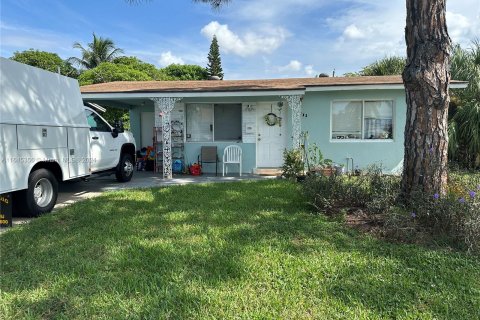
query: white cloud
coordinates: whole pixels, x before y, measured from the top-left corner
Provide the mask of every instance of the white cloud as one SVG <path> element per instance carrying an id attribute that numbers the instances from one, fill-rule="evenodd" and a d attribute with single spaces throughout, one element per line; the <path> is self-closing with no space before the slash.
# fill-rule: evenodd
<path id="1" fill-rule="evenodd" d="M 221 51 L 227 53 L 232 53 L 244 57 L 254 55 L 258 53 L 271 53 L 283 44 L 289 33 L 281 27 L 272 27 L 262 30 L 256 30 L 256 32 L 248 32 L 241 36 L 231 31 L 227 24 L 221 24 L 216 21 L 212 21 L 201 29 L 201 34 L 210 39 L 215 35 L 216 35 L 219 45 Z"/>
<path id="2" fill-rule="evenodd" d="M 462 45 L 462 47 L 469 47 L 472 40 L 479 37 L 480 33 L 480 1 L 476 0 L 463 0 L 459 1 L 447 1 L 447 12 L 446 16 L 448 29 L 451 38 L 454 43 L 458 43 Z"/>
<path id="3" fill-rule="evenodd" d="M 352 25 L 347 26 L 344 31 L 343 34 L 346 38 L 353 39 L 360 39 L 365 38 L 365 36 L 364 32 L 359 29 L 355 24 L 350 24 Z"/>
<path id="4" fill-rule="evenodd" d="M 301 70 L 302 66 L 302 64 L 300 61 L 296 60 L 291 60 L 288 64 L 284 66 L 278 67 L 278 71 L 283 72 L 288 72 L 293 71 L 297 72 Z"/>
<path id="5" fill-rule="evenodd" d="M 283 77 L 302 77 L 307 76 L 312 77 L 318 73 L 314 68 L 314 66 L 310 64 L 309 65 L 305 65 L 298 60 L 291 60 L 288 64 L 281 66 L 274 67 L 273 69 L 267 70 L 268 72 L 281 73 Z"/>
<path id="6" fill-rule="evenodd" d="M 162 52 L 159 61 L 159 65 L 163 67 L 173 64 L 185 64 L 182 58 L 175 56 L 170 52 L 172 51 L 168 51 L 166 52 Z"/>
<path id="7" fill-rule="evenodd" d="M 341 16 L 327 18 L 327 24 L 330 30 L 339 33 L 333 48 L 342 54 L 342 58 L 349 57 L 356 59 L 377 59 L 389 55 L 406 55 L 405 48 L 404 32 L 406 16 L 404 0 L 393 0 L 388 2 L 372 0 L 354 0 L 355 5 L 344 11 Z M 453 42 L 458 43 L 467 47 L 471 40 L 480 34 L 480 2 L 476 0 L 464 0 L 460 1 L 449 1 L 446 15 L 448 30 Z"/>
<path id="8" fill-rule="evenodd" d="M 388 3 L 380 2 L 375 3 L 373 2 L 365 6 L 353 6 L 342 15 L 338 17 L 326 19 L 331 30 L 340 33 L 336 41 L 333 46 L 334 51 L 340 58 L 357 60 L 373 60 L 389 55 L 405 55 L 404 28 L 406 12 L 402 1 L 389 1 Z"/>
<path id="9" fill-rule="evenodd" d="M 318 73 L 314 70 L 314 69 L 313 65 L 306 65 L 304 69 L 306 75 L 311 76 L 313 76 Z"/>
<path id="10" fill-rule="evenodd" d="M 472 21 L 464 15 L 455 12 L 447 11 L 446 15 L 448 31 L 450 36 L 454 42 L 459 43 L 464 46 L 470 42 L 476 36 L 480 35 L 480 27 L 477 21 L 476 27 L 473 21 Z"/>

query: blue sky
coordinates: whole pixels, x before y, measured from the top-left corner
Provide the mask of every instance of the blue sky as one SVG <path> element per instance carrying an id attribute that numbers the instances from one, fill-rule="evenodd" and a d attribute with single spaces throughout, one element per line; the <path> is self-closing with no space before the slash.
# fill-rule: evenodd
<path id="1" fill-rule="evenodd" d="M 0 0 L 0 56 L 9 57 L 15 52 L 31 48 L 58 53 L 63 58 L 78 56 L 78 50 L 71 48 L 75 40 L 85 45 L 91 41 L 93 31 L 99 36 L 111 38 L 128 55 L 136 56 L 159 67 L 174 63 L 196 64 L 206 66 L 206 59 L 212 35 L 216 34 L 219 41 L 223 67 L 226 79 L 247 79 L 313 76 L 321 72 L 330 73 L 335 69 L 337 76 L 347 72 L 360 70 L 364 66 L 387 55 L 405 55 L 404 33 L 405 15 L 405 0 L 236 0 L 219 10 L 212 10 L 208 5 L 195 3 L 190 0 L 153 0 L 132 6 L 123 0 L 70 1 L 48 0 Z M 480 38 L 480 0 L 447 0 L 447 22 L 452 40 L 467 48 L 474 37 Z"/>

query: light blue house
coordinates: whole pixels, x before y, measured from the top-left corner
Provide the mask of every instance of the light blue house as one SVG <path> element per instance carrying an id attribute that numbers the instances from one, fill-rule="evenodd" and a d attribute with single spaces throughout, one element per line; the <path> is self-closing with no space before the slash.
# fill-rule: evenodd
<path id="1" fill-rule="evenodd" d="M 282 165 L 284 148 L 298 148 L 302 143 L 302 132 L 308 133 L 308 144 L 316 143 L 326 157 L 339 164 L 353 163 L 361 168 L 374 163 L 380 164 L 389 171 L 397 172 L 402 168 L 404 131 L 406 113 L 405 92 L 401 77 L 397 76 L 379 77 L 340 77 L 255 80 L 162 81 L 132 82 L 115 82 L 83 86 L 81 90 L 84 101 L 130 110 L 131 129 L 136 139 L 138 148 L 151 145 L 156 141 L 163 141 L 164 177 L 171 177 L 171 164 L 177 152 L 182 152 L 183 161 L 187 164 L 196 162 L 202 146 L 217 145 L 220 159 L 226 146 L 233 144 L 239 145 L 243 151 L 243 173 L 254 173 L 263 168 L 278 168 Z M 215 165 L 204 165 L 203 172 L 214 172 Z M 450 88 L 463 88 L 465 83 L 452 83 Z M 176 144 L 182 146 L 181 151 L 176 151 Z"/>

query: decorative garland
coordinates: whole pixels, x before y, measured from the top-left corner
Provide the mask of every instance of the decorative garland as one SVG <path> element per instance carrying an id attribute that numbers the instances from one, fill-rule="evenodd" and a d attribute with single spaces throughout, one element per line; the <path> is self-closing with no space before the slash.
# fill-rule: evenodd
<path id="1" fill-rule="evenodd" d="M 264 116 L 265 123 L 269 126 L 275 126 L 279 121 L 277 115 L 271 112 Z"/>

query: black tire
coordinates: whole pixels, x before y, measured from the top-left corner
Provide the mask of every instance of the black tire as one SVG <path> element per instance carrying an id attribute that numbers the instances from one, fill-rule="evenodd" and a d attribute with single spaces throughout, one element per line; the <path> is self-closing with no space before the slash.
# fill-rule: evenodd
<path id="1" fill-rule="evenodd" d="M 123 154 L 117 167 L 116 172 L 116 177 L 117 181 L 122 182 L 127 182 L 131 180 L 133 175 L 134 167 L 132 157 L 130 154 Z"/>
<path id="2" fill-rule="evenodd" d="M 46 169 L 39 169 L 34 171 L 29 175 L 28 182 L 28 189 L 19 194 L 20 206 L 21 214 L 36 217 L 42 214 L 50 212 L 55 206 L 58 195 L 58 182 L 52 172 Z"/>

